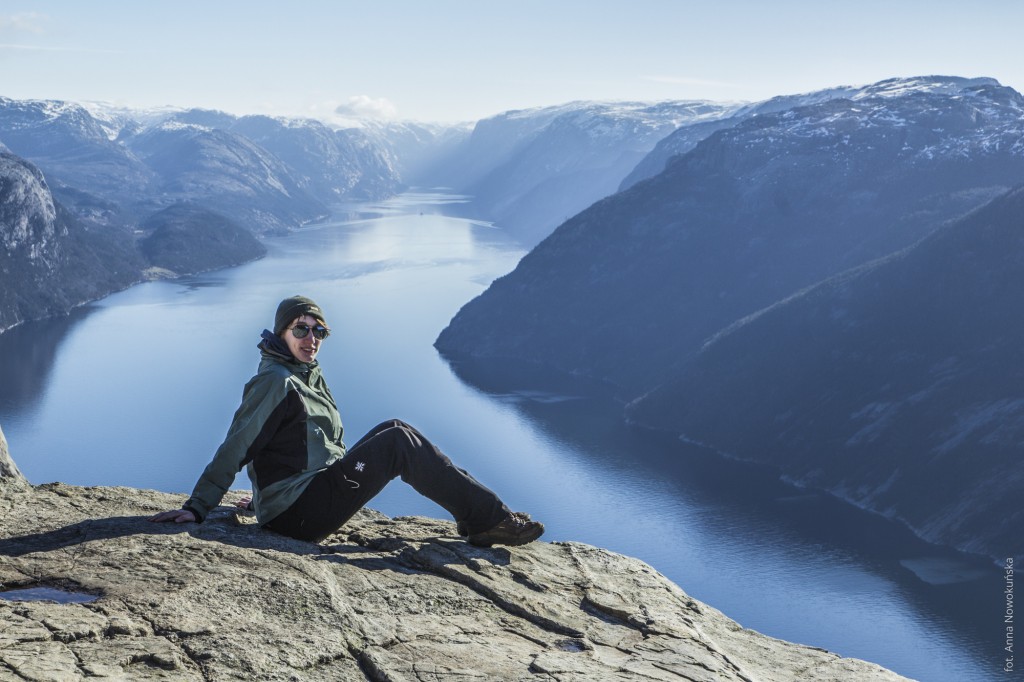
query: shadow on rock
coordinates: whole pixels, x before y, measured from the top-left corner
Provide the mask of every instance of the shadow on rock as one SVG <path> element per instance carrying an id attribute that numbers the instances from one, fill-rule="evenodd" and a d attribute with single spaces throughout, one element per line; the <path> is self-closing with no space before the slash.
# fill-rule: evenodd
<path id="1" fill-rule="evenodd" d="M 507 564 L 510 556 L 507 550 L 478 548 L 450 537 L 450 523 L 414 517 L 403 518 L 400 523 L 372 510 L 365 510 L 321 544 L 294 539 L 260 527 L 249 514 L 221 506 L 212 512 L 203 524 L 151 523 L 148 515 L 128 515 L 84 520 L 57 529 L 0 539 L 0 555 L 13 557 L 38 552 L 48 552 L 92 542 L 131 536 L 151 535 L 158 536 L 186 534 L 194 538 L 246 549 L 272 550 L 302 555 L 318 555 L 330 561 L 354 565 L 370 570 L 396 570 L 401 564 L 414 568 L 422 564 L 421 553 L 428 551 L 434 556 L 434 563 L 464 563 L 484 554 L 490 563 L 498 565 Z M 381 553 L 394 555 L 399 560 L 381 558 Z M 426 550 L 434 545 L 438 551 Z"/>

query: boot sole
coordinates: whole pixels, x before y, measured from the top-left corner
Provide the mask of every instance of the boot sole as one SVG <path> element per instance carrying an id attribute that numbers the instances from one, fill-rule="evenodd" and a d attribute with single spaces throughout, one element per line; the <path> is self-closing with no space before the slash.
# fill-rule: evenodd
<path id="1" fill-rule="evenodd" d="M 491 547 L 496 545 L 509 546 L 519 546 L 527 544 L 536 540 L 543 535 L 544 531 L 543 525 L 538 523 L 535 527 L 519 536 L 514 538 L 498 539 L 493 539 L 470 537 L 467 541 L 472 545 L 480 547 Z"/>

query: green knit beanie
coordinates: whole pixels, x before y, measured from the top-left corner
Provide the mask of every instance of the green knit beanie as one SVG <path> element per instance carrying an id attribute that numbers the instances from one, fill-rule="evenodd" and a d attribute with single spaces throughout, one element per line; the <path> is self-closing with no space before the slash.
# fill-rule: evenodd
<path id="1" fill-rule="evenodd" d="M 274 333 L 279 335 L 295 319 L 307 314 L 326 324 L 322 309 L 313 301 L 306 297 L 296 295 L 285 299 L 279 304 L 275 317 Z"/>

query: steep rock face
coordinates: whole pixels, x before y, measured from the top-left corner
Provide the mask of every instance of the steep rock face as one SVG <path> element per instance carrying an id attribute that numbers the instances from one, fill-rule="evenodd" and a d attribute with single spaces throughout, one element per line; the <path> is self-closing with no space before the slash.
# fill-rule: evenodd
<path id="1" fill-rule="evenodd" d="M 427 187 L 438 186 L 445 172 L 450 173 L 453 166 L 453 158 L 472 132 L 472 124 L 436 124 L 401 121 L 392 122 L 364 121 L 358 131 L 387 151 L 403 184 Z"/>
<path id="2" fill-rule="evenodd" d="M 325 206 L 300 187 L 280 160 L 245 137 L 222 130 L 171 121 L 147 130 L 129 141 L 131 149 L 160 176 L 161 200 L 192 201 L 233 217 L 256 232 L 280 231 L 296 227 L 326 214 Z"/>
<path id="3" fill-rule="evenodd" d="M 376 139 L 359 129 L 337 130 L 334 135 L 338 147 L 343 158 L 350 159 L 349 164 L 357 178 L 340 197 L 351 200 L 377 200 L 393 196 L 406 187 L 397 169 L 397 162 L 384 145 L 379 144 Z"/>
<path id="4" fill-rule="evenodd" d="M 860 505 L 900 519 L 929 540 L 996 557 L 1024 556 L 1024 460 L 1019 449 L 1024 437 L 1024 322 L 1018 313 L 1024 281 L 1024 188 L 1016 190 L 898 254 L 825 282 L 734 325 L 709 343 L 678 379 L 650 393 L 630 407 L 631 418 L 641 423 L 676 431 L 740 457 L 770 463 L 798 482 L 830 490 Z"/>
<path id="5" fill-rule="evenodd" d="M 247 230 L 237 223 L 222 215 L 198 206 L 177 204 L 155 214 L 146 220 L 141 227 L 149 233 L 140 242 L 141 252 L 151 266 L 161 268 L 176 274 L 200 272 L 240 264 L 263 257 L 266 253 L 266 247 Z"/>
<path id="6" fill-rule="evenodd" d="M 318 120 L 253 115 L 238 117 L 218 111 L 191 109 L 173 114 L 168 122 L 204 127 L 242 136 L 273 155 L 283 163 L 301 188 L 319 201 L 328 204 L 344 200 L 374 200 L 389 197 L 401 190 L 403 186 L 394 157 L 381 136 L 370 136 L 359 129 L 334 130 Z"/>
<path id="7" fill-rule="evenodd" d="M 0 430 L 0 477 L 1 485 L 5 485 L 19 482 L 24 484 L 25 480 L 24 477 L 10 456 L 7 442 L 1 427 Z M 2 489 L 0 489 L 0 495 L 2 495 Z"/>
<path id="8" fill-rule="evenodd" d="M 152 172 L 127 149 L 110 138 L 107 129 L 80 105 L 68 102 L 31 100 L 21 101 L 0 97 L 0 138 L 12 152 L 42 168 L 54 182 L 120 201 L 130 201 L 151 190 Z"/>
<path id="9" fill-rule="evenodd" d="M 894 681 L 905 679 L 876 665 L 777 640 L 745 629 L 712 608 L 693 599 L 644 563 L 583 544 L 538 542 L 522 548 L 480 549 L 454 538 L 454 524 L 416 517 L 392 519 L 366 509 L 320 546 L 296 541 L 259 529 L 249 517 L 221 507 L 202 525 L 150 524 L 145 517 L 181 503 L 181 496 L 120 488 L 81 488 L 52 484 L 0 494 L 8 512 L 0 516 L 0 590 L 47 586 L 97 598 L 87 603 L 17 602 L 0 600 L 0 679 L 72 679 L 107 676 L 136 680 L 409 680 L 463 678 L 498 680 L 635 680 Z"/>
<path id="10" fill-rule="evenodd" d="M 682 125 L 720 118 L 732 107 L 707 102 L 617 103 L 576 102 L 556 107 L 510 112 L 479 122 L 460 152 L 452 157 L 449 173 L 440 172 L 441 179 L 474 198 L 475 209 L 489 219 L 494 220 L 525 244 L 532 245 L 543 239 L 562 221 L 600 199 L 615 192 L 620 182 L 660 139 Z"/>
<path id="11" fill-rule="evenodd" d="M 245 116 L 232 123 L 229 128 L 233 132 L 244 136 L 277 156 L 293 170 L 301 186 L 313 195 L 326 202 L 344 199 L 380 199 L 395 194 L 401 187 L 391 161 L 379 146 L 372 145 L 360 131 L 334 131 L 318 121 L 285 119 L 262 116 Z"/>
<path id="12" fill-rule="evenodd" d="M 17 255 L 29 261 L 40 260 L 52 252 L 59 237 L 66 235 L 66 230 L 57 227 L 57 213 L 52 196 L 40 171 L 12 154 L 0 152 L 0 241 L 8 254 Z"/>
<path id="13" fill-rule="evenodd" d="M 672 377 L 695 355 L 708 337 L 735 321 L 822 279 L 909 245 L 948 220 L 978 206 L 1024 180 L 1024 99 L 1015 91 L 992 84 L 942 87 L 910 81 L 887 83 L 890 94 L 857 100 L 839 99 L 753 118 L 710 136 L 655 177 L 600 202 L 571 219 L 523 259 L 514 272 L 498 280 L 457 314 L 435 345 L 449 357 L 540 359 L 560 370 L 605 379 L 635 396 Z"/>
<path id="14" fill-rule="evenodd" d="M 54 200 L 41 172 L 29 163 L 9 153 L 0 152 L 0 331 L 25 321 L 67 312 L 73 306 L 126 286 L 138 279 L 142 265 L 127 234 L 96 233 L 85 230 Z"/>
<path id="15" fill-rule="evenodd" d="M 0 427 L 0 517 L 6 516 L 15 505 L 15 500 L 21 495 L 30 490 L 30 486 L 10 456 L 6 439 Z M 4 578 L 0 576 L 0 585 L 2 585 Z M 4 641 L 0 634 L 0 642 Z"/>

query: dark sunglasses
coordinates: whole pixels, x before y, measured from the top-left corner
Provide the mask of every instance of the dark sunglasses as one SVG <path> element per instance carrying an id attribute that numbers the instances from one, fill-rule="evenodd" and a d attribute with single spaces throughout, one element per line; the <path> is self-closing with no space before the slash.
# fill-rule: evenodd
<path id="1" fill-rule="evenodd" d="M 330 329 L 321 325 L 311 327 L 305 324 L 297 324 L 290 328 L 292 335 L 296 338 L 301 339 L 306 337 L 311 331 L 315 339 L 322 340 L 326 338 L 330 333 Z"/>

